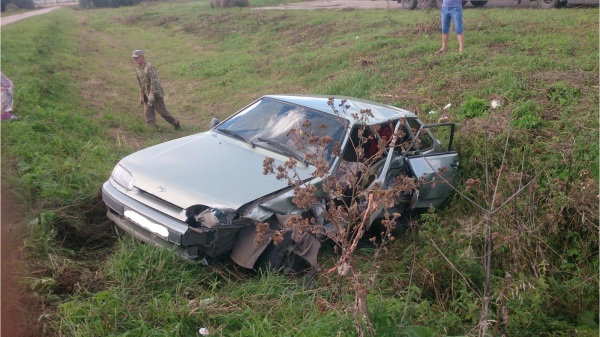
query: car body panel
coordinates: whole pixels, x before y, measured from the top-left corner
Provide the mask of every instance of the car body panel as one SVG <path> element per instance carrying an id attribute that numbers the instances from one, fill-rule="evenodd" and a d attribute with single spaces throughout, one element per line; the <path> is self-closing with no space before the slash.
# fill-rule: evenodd
<path id="1" fill-rule="evenodd" d="M 243 205 L 269 193 L 287 187 L 287 182 L 274 179 L 270 176 L 262 174 L 262 166 L 265 156 L 277 157 L 281 163 L 288 158 L 258 147 L 253 148 L 249 145 L 234 139 L 209 130 L 209 132 L 182 138 L 142 150 L 124 158 L 121 162 L 135 177 L 134 183 L 136 187 L 164 201 L 185 209 L 193 205 L 200 204 L 226 210 L 234 211 Z M 300 165 L 297 169 L 302 179 L 309 178 L 313 168 Z M 251 167 L 255 169 L 243 169 Z"/>
<path id="2" fill-rule="evenodd" d="M 411 170 L 416 178 L 423 178 L 422 186 L 419 189 L 418 200 L 417 204 L 412 208 L 427 208 L 433 206 L 439 206 L 448 196 L 452 190 L 448 182 L 452 182 L 458 163 L 458 154 L 455 152 L 445 152 L 440 154 L 420 155 L 407 158 Z M 440 172 L 440 167 L 445 169 Z"/>

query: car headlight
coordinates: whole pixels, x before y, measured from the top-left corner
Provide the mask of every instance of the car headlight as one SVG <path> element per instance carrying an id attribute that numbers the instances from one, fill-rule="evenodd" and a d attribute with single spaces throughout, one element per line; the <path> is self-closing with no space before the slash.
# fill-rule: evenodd
<path id="1" fill-rule="evenodd" d="M 113 180 L 128 190 L 132 190 L 133 188 L 133 178 L 130 172 L 128 171 L 120 165 L 116 165 L 111 175 Z"/>

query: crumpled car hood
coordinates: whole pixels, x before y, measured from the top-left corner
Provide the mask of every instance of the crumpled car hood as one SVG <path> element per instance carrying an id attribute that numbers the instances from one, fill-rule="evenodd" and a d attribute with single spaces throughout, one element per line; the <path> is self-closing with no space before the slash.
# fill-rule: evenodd
<path id="1" fill-rule="evenodd" d="M 263 175 L 263 161 L 266 156 L 276 158 L 275 165 L 286 158 L 278 154 L 259 147 L 251 148 L 251 146 L 215 132 L 209 131 L 160 144 L 140 151 L 126 157 L 119 163 L 133 175 L 134 186 L 165 201 L 184 209 L 199 204 L 223 210 L 233 211 L 247 203 L 288 186 L 286 180 L 277 180 L 273 174 Z M 314 167 L 299 164 L 297 168 L 302 179 L 309 179 Z"/>

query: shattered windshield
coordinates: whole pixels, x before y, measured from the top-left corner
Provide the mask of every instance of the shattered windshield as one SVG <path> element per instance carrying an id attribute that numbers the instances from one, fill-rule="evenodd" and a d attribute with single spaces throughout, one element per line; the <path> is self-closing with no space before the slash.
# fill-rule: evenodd
<path id="1" fill-rule="evenodd" d="M 268 98 L 262 98 L 237 114 L 220 124 L 217 131 L 243 140 L 253 145 L 263 147 L 290 157 L 294 157 L 300 160 L 304 158 L 306 153 L 313 154 L 323 158 L 331 165 L 333 147 L 335 143 L 342 143 L 347 125 L 347 121 L 332 115 L 289 103 Z M 331 142 L 315 142 L 315 136 L 322 140 L 327 136 L 331 137 Z"/>

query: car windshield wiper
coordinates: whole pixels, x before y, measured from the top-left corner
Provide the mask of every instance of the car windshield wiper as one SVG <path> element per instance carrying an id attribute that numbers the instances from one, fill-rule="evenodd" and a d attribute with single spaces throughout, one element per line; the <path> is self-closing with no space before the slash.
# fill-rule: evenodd
<path id="1" fill-rule="evenodd" d="M 308 166 L 308 162 L 300 155 L 294 151 L 283 144 L 280 143 L 272 140 L 260 137 L 257 138 L 260 142 L 264 142 L 275 147 L 281 151 L 286 155 L 290 157 L 292 157 L 305 164 L 305 166 Z"/>
<path id="2" fill-rule="evenodd" d="M 227 129 L 219 128 L 217 130 L 223 133 L 234 137 L 244 141 L 245 142 L 249 144 L 254 148 L 255 146 L 255 144 L 251 141 L 238 133 L 235 131 Z"/>

